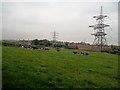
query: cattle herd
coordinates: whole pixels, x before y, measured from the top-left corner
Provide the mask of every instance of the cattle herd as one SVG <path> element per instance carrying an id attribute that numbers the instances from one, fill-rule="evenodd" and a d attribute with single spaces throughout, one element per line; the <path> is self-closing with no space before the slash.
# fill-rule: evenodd
<path id="1" fill-rule="evenodd" d="M 46 47 L 42 47 L 30 46 L 20 46 L 23 48 L 34 50 L 41 50 L 46 51 L 50 51 L 50 48 Z M 56 48 L 56 51 L 59 52 L 60 50 L 60 48 Z"/>
<path id="2" fill-rule="evenodd" d="M 50 48 L 46 47 L 42 47 L 30 46 L 32 47 L 28 46 L 20 46 L 23 48 L 34 50 L 41 50 L 46 51 L 50 51 Z M 79 52 L 75 51 L 72 53 L 82 55 L 89 55 L 89 53 L 85 52 Z M 60 48 L 56 48 L 56 51 L 59 52 L 62 50 Z"/>
<path id="3" fill-rule="evenodd" d="M 72 53 L 76 54 L 85 55 L 89 55 L 89 53 L 83 52 L 79 52 L 75 51 Z"/>

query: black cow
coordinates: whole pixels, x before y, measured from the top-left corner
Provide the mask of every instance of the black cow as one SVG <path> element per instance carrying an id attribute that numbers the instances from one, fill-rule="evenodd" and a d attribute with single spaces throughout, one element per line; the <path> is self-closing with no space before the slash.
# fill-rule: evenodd
<path id="1" fill-rule="evenodd" d="M 81 55 L 84 55 L 84 52 L 81 52 Z"/>
<path id="2" fill-rule="evenodd" d="M 25 46 L 23 47 L 27 49 L 27 46 Z"/>
<path id="3" fill-rule="evenodd" d="M 81 55 L 89 55 L 89 53 L 87 53 L 81 52 Z"/>
<path id="4" fill-rule="evenodd" d="M 32 46 L 33 50 L 38 49 L 38 47 L 33 47 Z"/>
<path id="5" fill-rule="evenodd" d="M 49 51 L 49 48 L 44 48 L 45 51 Z"/>
<path id="6" fill-rule="evenodd" d="M 89 55 L 87 52 L 86 55 Z"/>
<path id="7" fill-rule="evenodd" d="M 76 54 L 79 53 L 75 51 L 72 53 Z"/>
<path id="8" fill-rule="evenodd" d="M 61 49 L 57 49 L 58 53 L 60 50 Z"/>

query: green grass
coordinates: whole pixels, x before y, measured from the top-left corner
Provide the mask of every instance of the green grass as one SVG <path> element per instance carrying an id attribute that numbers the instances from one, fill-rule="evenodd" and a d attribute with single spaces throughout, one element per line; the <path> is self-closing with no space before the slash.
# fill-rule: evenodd
<path id="1" fill-rule="evenodd" d="M 2 89 L 2 46 L 0 44 L 0 89 Z"/>
<path id="2" fill-rule="evenodd" d="M 2 50 L 3 55 L 2 56 L 2 65 L 3 81 L 2 83 L 4 88 L 12 88 L 10 87 L 19 88 L 117 88 L 118 86 L 118 78 L 119 80 L 118 73 L 118 56 L 116 55 L 104 53 L 86 51 L 84 52 L 89 52 L 90 55 L 88 56 L 77 55 L 73 54 L 74 50 L 64 49 L 59 52 L 53 49 L 50 50 L 52 51 L 45 51 L 29 50 L 21 48 L 13 47 L 3 47 Z M 79 51 L 80 53 L 80 50 L 76 50 Z"/>

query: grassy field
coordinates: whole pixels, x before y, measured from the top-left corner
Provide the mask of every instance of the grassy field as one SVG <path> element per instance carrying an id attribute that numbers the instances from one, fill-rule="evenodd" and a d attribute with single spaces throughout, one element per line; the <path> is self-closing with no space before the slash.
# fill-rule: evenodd
<path id="1" fill-rule="evenodd" d="M 118 73 L 118 56 L 116 55 L 104 53 L 86 51 L 84 51 L 89 53 L 91 55 L 85 56 L 72 54 L 76 50 L 64 49 L 59 52 L 53 49 L 50 51 L 26 50 L 28 49 L 13 47 L 3 47 L 2 50 L 2 66 L 3 80 L 2 85 L 3 83 L 3 88 L 30 88 L 117 88 L 118 86 L 118 78 L 119 80 Z"/>
<path id="2" fill-rule="evenodd" d="M 0 43 L 0 89 L 2 89 L 2 47 Z"/>

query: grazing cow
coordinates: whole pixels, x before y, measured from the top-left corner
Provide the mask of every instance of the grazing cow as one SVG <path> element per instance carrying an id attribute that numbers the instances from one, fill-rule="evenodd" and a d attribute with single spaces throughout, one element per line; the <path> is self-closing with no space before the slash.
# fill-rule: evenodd
<path id="1" fill-rule="evenodd" d="M 29 47 L 25 46 L 23 47 L 27 49 Z"/>
<path id="2" fill-rule="evenodd" d="M 23 48 L 24 48 L 24 46 L 20 46 Z"/>
<path id="3" fill-rule="evenodd" d="M 77 54 L 78 52 L 73 51 L 75 52 L 72 53 Z"/>
<path id="4" fill-rule="evenodd" d="M 49 51 L 49 48 L 44 48 L 45 51 Z"/>
<path id="5" fill-rule="evenodd" d="M 61 51 L 59 50 L 61 49 L 57 49 L 57 52 Z"/>
<path id="6" fill-rule="evenodd" d="M 87 52 L 86 55 L 89 55 Z"/>
<path id="7" fill-rule="evenodd" d="M 87 53 L 81 52 L 81 55 L 90 55 Z"/>
<path id="8" fill-rule="evenodd" d="M 38 49 L 38 47 L 33 47 L 32 46 L 33 50 Z"/>
<path id="9" fill-rule="evenodd" d="M 31 47 L 32 46 L 28 46 L 29 50 Z"/>
<path id="10" fill-rule="evenodd" d="M 41 48 L 43 50 L 46 48 Z"/>
<path id="11" fill-rule="evenodd" d="M 84 52 L 81 52 L 81 55 L 84 55 Z"/>

